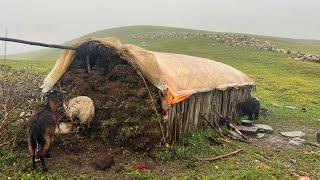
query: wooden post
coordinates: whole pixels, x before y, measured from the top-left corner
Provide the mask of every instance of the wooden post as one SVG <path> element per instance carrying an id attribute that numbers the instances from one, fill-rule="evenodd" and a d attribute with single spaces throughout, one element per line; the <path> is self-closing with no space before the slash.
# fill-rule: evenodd
<path id="1" fill-rule="evenodd" d="M 5 42 L 7 41 L 19 43 L 32 45 L 46 47 L 52 48 L 63 49 L 76 50 L 76 48 L 67 46 L 57 45 L 53 44 L 49 44 L 37 42 L 28 41 L 24 40 L 17 39 L 4 37 L 0 37 L 1 42 L 2 41 L 6 41 Z"/>
<path id="2" fill-rule="evenodd" d="M 4 45 L 4 61 L 6 65 L 7 63 L 7 58 L 6 54 L 7 48 L 7 43 L 5 40 Z M 7 28 L 6 26 L 5 32 L 5 36 L 7 39 Z"/>

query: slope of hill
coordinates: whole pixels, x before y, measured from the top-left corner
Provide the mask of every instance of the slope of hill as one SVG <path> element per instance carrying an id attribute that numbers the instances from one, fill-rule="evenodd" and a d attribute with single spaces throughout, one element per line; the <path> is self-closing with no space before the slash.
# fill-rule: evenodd
<path id="1" fill-rule="evenodd" d="M 90 37 L 91 38 L 98 38 L 113 37 L 117 38 L 122 41 L 122 42 L 127 43 L 137 44 L 138 42 L 131 37 L 136 34 L 144 34 L 150 32 L 204 32 L 206 31 L 188 29 L 180 28 L 169 27 L 155 26 L 129 26 L 125 27 L 122 27 L 103 30 L 97 31 L 83 36 L 78 39 Z M 57 59 L 62 50 L 56 49 L 43 49 L 45 50 L 40 50 L 22 53 L 10 56 L 11 59 L 28 60 L 53 60 Z M 69 44 L 70 40 L 69 42 L 64 43 L 65 45 Z"/>
<path id="2" fill-rule="evenodd" d="M 145 42 L 148 37 L 142 38 L 135 38 L 136 36 L 147 35 L 152 36 L 158 33 L 158 35 L 162 33 L 164 38 L 173 34 L 179 34 L 192 33 L 197 34 L 209 33 L 209 31 L 198 30 L 179 28 L 170 27 L 154 26 L 129 26 L 125 27 L 122 27 L 103 30 L 88 34 L 81 37 L 78 39 L 87 37 L 96 38 L 114 37 L 120 39 L 122 42 L 134 44 L 140 46 L 146 46 L 141 42 Z M 261 41 L 267 41 L 275 45 L 280 48 L 284 48 L 293 51 L 298 51 L 308 53 L 320 54 L 320 41 L 318 40 L 291 39 L 287 38 L 274 37 L 251 35 L 246 35 L 250 37 L 253 37 Z M 28 60 L 53 60 L 57 59 L 62 50 L 54 49 L 46 49 L 29 52 L 21 53 L 14 55 L 10 56 L 11 59 Z M 67 45 L 70 41 L 63 44 Z M 236 34 L 234 33 L 227 33 L 230 34 Z"/>
<path id="3" fill-rule="evenodd" d="M 157 161 L 150 163 L 146 172 L 135 171 L 129 164 L 120 172 L 113 170 L 104 172 L 100 171 L 86 171 L 85 167 L 75 165 L 75 158 L 70 154 L 61 162 L 49 162 L 54 166 L 46 176 L 52 178 L 63 179 L 65 174 L 79 178 L 79 171 L 84 179 L 101 178 L 116 176 L 125 179 L 133 178 L 148 179 L 247 179 L 294 179 L 293 173 L 301 175 L 305 172 L 313 179 L 320 177 L 320 160 L 319 147 L 310 144 L 316 141 L 316 132 L 320 130 L 320 77 L 320 63 L 294 60 L 286 53 L 264 50 L 260 51 L 250 46 L 231 46 L 227 43 L 219 43 L 208 36 L 194 35 L 189 30 L 173 28 L 142 26 L 134 26 L 101 31 L 88 35 L 100 38 L 106 36 L 114 36 L 125 42 L 135 44 L 150 50 L 185 54 L 207 58 L 222 62 L 238 69 L 247 74 L 256 82 L 257 90 L 252 94 L 260 99 L 262 107 L 267 109 L 255 123 L 261 123 L 271 125 L 275 132 L 266 135 L 261 139 L 253 138 L 253 144 L 240 143 L 233 141 L 225 146 L 212 145 L 208 138 L 214 136 L 213 130 L 200 131 L 186 137 L 183 142 L 183 146 L 175 146 L 167 148 L 156 155 Z M 269 41 L 282 48 L 288 48 L 313 53 L 319 53 L 320 42 L 312 40 L 299 40 L 273 37 L 251 36 L 260 40 L 260 42 Z M 0 156 L 1 173 L 7 175 L 14 174 L 16 178 L 29 177 L 23 169 L 29 159 L 25 157 L 15 156 L 9 150 Z M 32 67 L 34 73 L 40 73 L 44 76 L 51 68 L 53 61 L 9 61 L 10 64 L 16 67 Z M 283 137 L 279 132 L 300 130 L 306 133 L 305 142 L 299 146 L 290 144 L 291 138 Z M 205 157 L 215 157 L 232 151 L 239 148 L 245 149 L 243 153 L 214 162 L 206 162 L 198 159 Z M 131 157 L 136 154 L 124 150 L 123 154 Z M 136 159 L 144 162 L 145 155 Z M 40 178 L 41 173 L 29 175 Z M 193 31 L 193 33 L 207 33 L 204 31 Z M 53 159 L 57 159 L 61 154 L 56 154 Z"/>

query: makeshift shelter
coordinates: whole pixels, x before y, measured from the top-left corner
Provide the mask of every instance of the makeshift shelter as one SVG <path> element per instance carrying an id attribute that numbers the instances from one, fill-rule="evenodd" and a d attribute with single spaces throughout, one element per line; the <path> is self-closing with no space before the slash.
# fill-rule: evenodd
<path id="1" fill-rule="evenodd" d="M 83 91 L 77 87 L 75 91 L 81 91 L 81 95 L 95 96 L 94 93 L 86 94 L 87 90 L 103 93 L 102 87 L 106 82 L 109 86 L 113 76 L 107 73 L 113 71 L 118 75 L 127 70 L 131 67 L 142 81 L 142 85 L 147 86 L 148 96 L 141 95 L 151 106 L 158 106 L 153 109 L 158 111 L 167 110 L 167 117 L 160 121 L 163 127 L 164 136 L 171 141 L 175 141 L 182 135 L 204 126 L 205 122 L 200 119 L 200 115 L 207 115 L 211 114 L 213 118 L 218 118 L 215 111 L 225 116 L 236 117 L 237 113 L 236 107 L 239 102 L 243 102 L 249 97 L 254 84 L 252 80 L 245 74 L 225 64 L 211 60 L 184 55 L 151 51 L 129 44 L 123 44 L 119 41 L 110 37 L 109 39 L 99 40 L 86 39 L 74 42 L 71 46 L 76 48 L 76 51 L 72 50 L 65 50 L 55 64 L 51 71 L 44 80 L 42 87 L 44 93 L 57 86 L 61 87 L 67 86 L 70 79 L 66 78 L 68 73 L 73 73 L 70 77 L 74 78 L 78 75 L 86 74 L 84 82 L 93 81 L 98 75 L 91 72 L 101 69 L 98 79 L 107 75 L 107 80 L 103 78 L 95 82 L 95 87 L 86 87 Z M 126 80 L 125 82 L 140 84 L 135 81 Z M 162 92 L 162 97 L 157 96 L 157 91 Z M 126 85 L 127 89 L 129 92 L 131 86 Z M 128 78 L 128 74 L 124 74 L 124 79 Z M 122 70 L 119 65 L 126 65 Z M 96 106 L 103 106 L 100 101 Z M 107 93 L 112 90 L 112 86 L 110 86 Z M 141 92 L 140 89 L 133 93 Z M 151 101 L 147 100 L 151 95 Z M 101 101 L 101 97 L 95 98 Z M 67 88 L 70 92 L 72 88 Z M 100 80 L 103 82 L 99 85 Z"/>

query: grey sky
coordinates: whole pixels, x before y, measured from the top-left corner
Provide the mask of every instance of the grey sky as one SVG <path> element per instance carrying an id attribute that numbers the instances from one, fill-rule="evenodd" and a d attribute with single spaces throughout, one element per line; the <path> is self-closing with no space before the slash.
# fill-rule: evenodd
<path id="1" fill-rule="evenodd" d="M 182 27 L 217 31 L 238 32 L 279 36 L 297 38 L 301 38 L 320 39 L 320 0 L 0 0 L 0 35 L 4 37 L 5 25 L 8 27 L 8 37 L 19 38 L 36 41 L 55 43 L 61 43 L 78 37 L 87 33 L 107 28 L 132 25 L 156 25 Z M 37 47 L 9 43 L 7 52 L 10 54 L 25 51 L 37 49 Z M 0 41 L 0 54 L 3 54 L 3 43 Z"/>

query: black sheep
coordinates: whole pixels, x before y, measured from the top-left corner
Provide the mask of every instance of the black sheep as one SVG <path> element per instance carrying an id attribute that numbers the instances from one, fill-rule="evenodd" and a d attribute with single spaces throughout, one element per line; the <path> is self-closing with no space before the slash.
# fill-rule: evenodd
<path id="1" fill-rule="evenodd" d="M 243 115 L 248 115 L 249 119 L 252 120 L 253 120 L 253 115 L 255 120 L 259 118 L 260 106 L 260 102 L 258 98 L 254 97 L 250 97 L 247 101 L 243 102 L 238 105 L 239 114 L 242 116 Z"/>
<path id="2" fill-rule="evenodd" d="M 45 160 L 45 158 L 50 156 L 49 149 L 52 144 L 55 131 L 56 123 L 56 116 L 57 104 L 59 100 L 59 97 L 56 91 L 50 91 L 45 95 L 46 99 L 43 105 L 39 109 L 35 115 L 31 117 L 29 121 L 28 132 L 28 145 L 29 151 L 32 157 L 32 170 L 36 168 L 35 163 L 36 158 L 40 158 L 42 166 L 43 172 L 48 170 Z"/>

